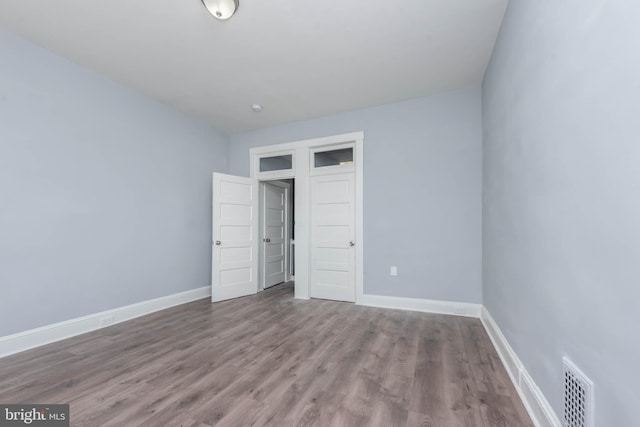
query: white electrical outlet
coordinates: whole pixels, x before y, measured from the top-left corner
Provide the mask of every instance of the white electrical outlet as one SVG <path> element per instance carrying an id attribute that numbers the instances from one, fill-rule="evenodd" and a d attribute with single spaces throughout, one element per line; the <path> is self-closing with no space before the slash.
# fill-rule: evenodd
<path id="1" fill-rule="evenodd" d="M 100 326 L 106 326 L 114 323 L 115 321 L 115 317 L 113 316 L 107 316 L 100 319 Z"/>
<path id="2" fill-rule="evenodd" d="M 398 275 L 398 271 L 397 266 L 391 266 L 390 271 L 390 275 L 392 276 L 396 276 Z"/>

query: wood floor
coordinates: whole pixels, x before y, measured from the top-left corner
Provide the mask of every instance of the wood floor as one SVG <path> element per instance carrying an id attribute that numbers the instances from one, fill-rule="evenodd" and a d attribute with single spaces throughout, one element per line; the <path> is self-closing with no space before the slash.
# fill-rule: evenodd
<path id="1" fill-rule="evenodd" d="M 212 305 L 208 300 L 197 301 L 0 360 L 0 403 L 70 403 L 72 426 L 234 426 L 257 425 L 282 426 L 504 426 L 533 426 L 479 320 L 460 317 L 371 308 L 323 300 L 295 301 L 291 285 L 286 283 L 253 296 Z"/>

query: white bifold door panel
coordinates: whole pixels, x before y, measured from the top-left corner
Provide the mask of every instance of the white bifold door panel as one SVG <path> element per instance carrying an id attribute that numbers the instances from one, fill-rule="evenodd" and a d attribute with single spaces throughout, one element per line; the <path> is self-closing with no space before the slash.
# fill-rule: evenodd
<path id="1" fill-rule="evenodd" d="M 351 172 L 339 174 L 311 176 L 311 276 L 310 297 L 318 298 L 355 302 L 355 234 L 355 174 Z"/>
<path id="2" fill-rule="evenodd" d="M 259 203 L 258 182 L 250 178 L 214 173 L 213 178 L 213 234 L 212 257 L 212 301 L 215 302 L 257 293 L 258 283 L 258 249 Z"/>
<path id="3" fill-rule="evenodd" d="M 268 183 L 264 183 L 264 199 L 262 216 L 263 220 L 263 247 L 264 253 L 262 266 L 264 274 L 264 280 L 263 287 L 267 288 L 285 281 L 285 256 L 288 249 L 285 247 L 286 225 L 287 196 L 288 196 L 287 188 Z"/>

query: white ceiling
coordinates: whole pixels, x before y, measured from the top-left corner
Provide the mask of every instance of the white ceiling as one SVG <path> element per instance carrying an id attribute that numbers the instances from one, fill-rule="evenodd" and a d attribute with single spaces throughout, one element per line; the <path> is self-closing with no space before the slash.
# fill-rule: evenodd
<path id="1" fill-rule="evenodd" d="M 0 26 L 160 101 L 199 118 L 228 133 L 312 118 L 431 94 L 481 82 L 506 8 L 507 0 L 241 0 L 238 12 L 229 21 L 219 22 L 209 15 L 200 0 L 121 0 L 99 1 L 75 0 L 1 0 L 0 5 Z M 263 103 L 264 111 L 258 114 L 251 111 L 251 103 Z"/>

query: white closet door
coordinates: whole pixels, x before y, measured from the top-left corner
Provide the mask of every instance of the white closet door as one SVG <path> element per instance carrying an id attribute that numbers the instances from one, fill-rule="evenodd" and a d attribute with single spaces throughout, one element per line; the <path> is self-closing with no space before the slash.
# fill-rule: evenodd
<path id="1" fill-rule="evenodd" d="M 355 221 L 355 174 L 351 173 L 311 176 L 311 297 L 352 302 L 355 301 Z"/>
<path id="2" fill-rule="evenodd" d="M 212 258 L 212 301 L 220 301 L 257 293 L 258 281 L 258 226 L 259 222 L 258 207 L 259 202 L 257 181 L 250 178 L 214 173 L 213 178 L 213 235 Z"/>
<path id="3" fill-rule="evenodd" d="M 263 226 L 264 262 L 263 266 L 264 276 L 264 288 L 270 287 L 285 281 L 285 257 L 287 250 L 285 246 L 286 226 L 286 211 L 287 207 L 286 198 L 288 194 L 287 189 L 279 186 L 268 183 L 264 183 Z"/>

